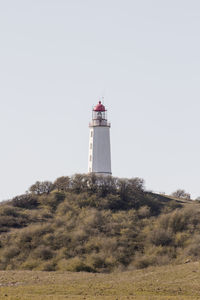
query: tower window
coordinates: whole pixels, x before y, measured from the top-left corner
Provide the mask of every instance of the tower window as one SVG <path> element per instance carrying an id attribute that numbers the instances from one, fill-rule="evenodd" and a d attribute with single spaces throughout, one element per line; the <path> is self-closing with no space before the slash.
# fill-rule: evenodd
<path id="1" fill-rule="evenodd" d="M 90 155 L 90 161 L 92 161 L 92 155 Z"/>
<path id="2" fill-rule="evenodd" d="M 91 137 L 93 137 L 93 131 L 91 131 Z"/>
<path id="3" fill-rule="evenodd" d="M 92 149 L 92 143 L 90 143 L 90 149 Z"/>

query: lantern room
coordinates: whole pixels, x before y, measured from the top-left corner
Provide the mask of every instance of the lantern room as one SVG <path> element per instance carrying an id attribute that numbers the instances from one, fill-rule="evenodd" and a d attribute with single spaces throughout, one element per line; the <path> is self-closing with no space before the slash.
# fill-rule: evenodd
<path id="1" fill-rule="evenodd" d="M 93 112 L 92 119 L 95 120 L 106 120 L 106 111 L 105 107 L 101 102 L 100 100 L 99 103 L 93 108 Z"/>
<path id="2" fill-rule="evenodd" d="M 89 124 L 90 127 L 97 126 L 101 126 L 99 127 L 106 126 L 110 127 L 110 123 L 107 120 L 107 110 L 106 110 L 104 105 L 103 105 L 100 100 L 99 102 L 94 108 L 93 106 L 92 115 L 92 120 Z"/>

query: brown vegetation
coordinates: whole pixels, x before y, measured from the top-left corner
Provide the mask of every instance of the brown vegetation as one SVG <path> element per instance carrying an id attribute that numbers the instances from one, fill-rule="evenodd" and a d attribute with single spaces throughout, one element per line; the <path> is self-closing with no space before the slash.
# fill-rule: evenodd
<path id="1" fill-rule="evenodd" d="M 154 265 L 161 265 L 184 262 L 188 260 L 198 260 L 200 255 L 200 203 L 190 201 L 187 205 L 166 197 L 145 192 L 142 180 L 137 178 L 131 179 L 124 179 L 77 174 L 72 177 L 62 177 L 57 179 L 55 183 L 45 182 L 38 183 L 32 186 L 29 193 L 16 197 L 12 200 L 0 206 L 0 270 L 12 270 L 16 269 L 52 271 L 56 270 L 98 272 L 109 272 L 117 270 L 144 268 Z"/>

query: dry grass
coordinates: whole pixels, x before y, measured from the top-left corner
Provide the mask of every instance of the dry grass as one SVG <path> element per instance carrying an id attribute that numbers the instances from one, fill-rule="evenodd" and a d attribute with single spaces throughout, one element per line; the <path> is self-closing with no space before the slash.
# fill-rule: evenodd
<path id="1" fill-rule="evenodd" d="M 51 272 L 29 271 L 0 271 L 0 300 L 29 300 L 36 299 L 40 300 L 77 299 L 86 299 L 91 300 L 95 299 L 120 300 L 128 299 L 149 300 L 189 300 L 200 299 L 200 262 L 195 262 L 182 265 L 158 267 L 153 267 L 143 270 L 138 270 L 108 274 L 73 273 L 67 272 Z"/>

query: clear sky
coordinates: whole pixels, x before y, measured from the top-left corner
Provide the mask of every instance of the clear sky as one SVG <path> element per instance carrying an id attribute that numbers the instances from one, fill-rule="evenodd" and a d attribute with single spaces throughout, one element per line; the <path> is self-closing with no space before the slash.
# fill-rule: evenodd
<path id="1" fill-rule="evenodd" d="M 89 123 L 91 115 L 91 108 L 98 100 L 100 96 L 104 96 L 109 118 L 111 122 L 112 170 L 114 176 L 125 177 L 140 177 L 144 179 L 147 189 L 169 193 L 182 187 L 194 197 L 200 196 L 199 172 L 200 168 L 200 140 L 199 136 L 200 122 L 200 0 L 150 0 L 8 0 L 0 2 L 0 134 L 1 138 L 0 157 L 0 200 L 5 200 L 15 195 L 23 193 L 37 180 L 53 180 L 60 176 L 87 172 Z"/>

